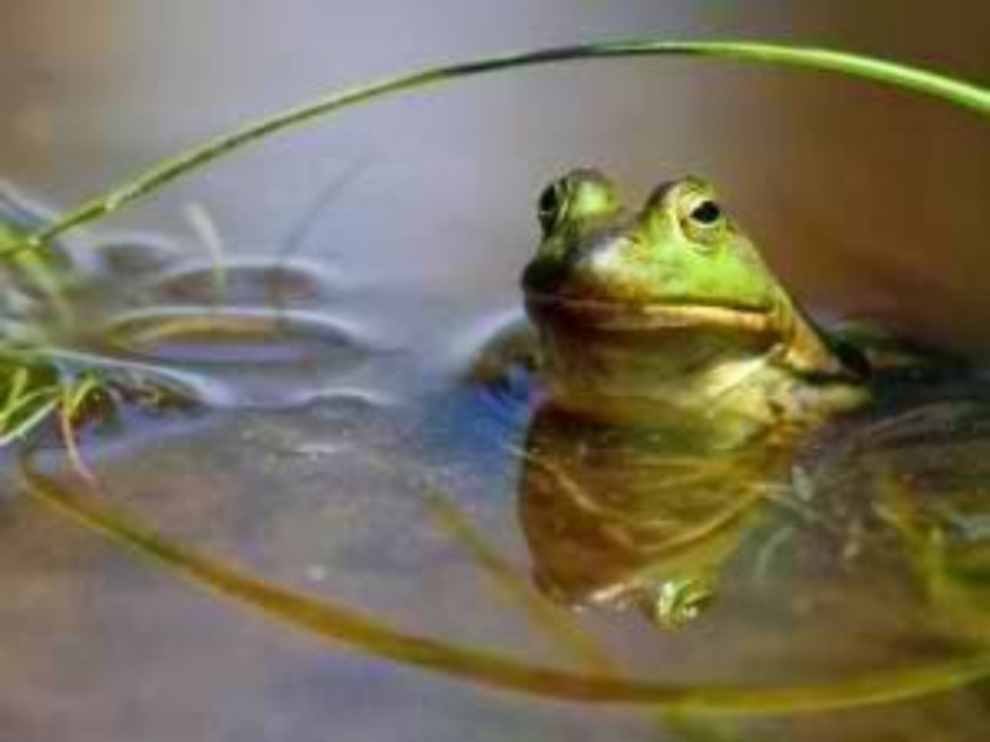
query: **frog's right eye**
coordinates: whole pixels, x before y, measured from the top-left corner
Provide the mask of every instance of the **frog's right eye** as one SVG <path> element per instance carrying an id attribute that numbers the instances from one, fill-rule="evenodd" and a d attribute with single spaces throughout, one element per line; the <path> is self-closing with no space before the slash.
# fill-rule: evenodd
<path id="1" fill-rule="evenodd" d="M 696 223 L 706 227 L 714 226 L 718 222 L 722 215 L 722 211 L 718 204 L 714 201 L 709 199 L 704 199 L 692 206 L 688 216 Z"/>
<path id="2" fill-rule="evenodd" d="M 549 235 L 559 223 L 564 212 L 567 199 L 566 193 L 567 189 L 566 181 L 562 180 L 554 183 L 544 189 L 538 200 L 538 219 L 544 235 Z"/>
<path id="3" fill-rule="evenodd" d="M 729 228 L 728 220 L 723 210 L 710 191 L 690 191 L 681 197 L 677 205 L 678 216 L 683 232 L 698 247 L 704 249 L 712 249 L 720 244 Z"/>

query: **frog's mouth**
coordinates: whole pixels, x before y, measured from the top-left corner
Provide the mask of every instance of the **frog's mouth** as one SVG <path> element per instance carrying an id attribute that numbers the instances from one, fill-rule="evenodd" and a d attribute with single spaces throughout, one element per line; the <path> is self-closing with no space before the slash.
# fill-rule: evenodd
<path id="1" fill-rule="evenodd" d="M 776 358 L 784 333 L 775 311 L 717 304 L 666 302 L 621 302 L 526 293 L 527 310 L 539 333 L 541 367 L 557 405 L 581 415 L 608 420 L 667 421 L 663 424 L 680 431 L 685 438 L 721 436 L 719 418 L 713 417 L 713 405 L 729 391 L 736 389 Z"/>
<path id="2" fill-rule="evenodd" d="M 624 332 L 661 332 L 665 329 L 709 328 L 755 335 L 777 335 L 777 314 L 773 308 L 724 303 L 707 303 L 671 301 L 634 304 L 596 299 L 578 299 L 549 294 L 531 292 L 526 295 L 526 307 L 531 316 L 550 318 L 594 330 Z"/>

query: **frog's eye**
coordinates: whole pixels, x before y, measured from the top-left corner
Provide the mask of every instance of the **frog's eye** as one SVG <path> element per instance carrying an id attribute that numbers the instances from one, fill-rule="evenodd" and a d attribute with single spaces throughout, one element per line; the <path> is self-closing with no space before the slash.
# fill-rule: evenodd
<path id="1" fill-rule="evenodd" d="M 723 214 L 718 204 L 711 200 L 705 199 L 692 207 L 689 216 L 695 223 L 705 226 L 709 226 L 718 222 Z"/>
<path id="2" fill-rule="evenodd" d="M 701 194 L 691 194 L 681 203 L 680 216 L 681 227 L 688 238 L 702 247 L 714 247 L 723 236 L 728 228 L 727 221 L 723 210 L 717 202 L 708 196 Z"/>
<path id="3" fill-rule="evenodd" d="M 576 169 L 556 180 L 542 192 L 538 200 L 538 218 L 545 238 L 568 224 L 587 223 L 608 218 L 618 213 L 622 209 L 612 182 L 597 170 L 589 169 Z"/>
<path id="4" fill-rule="evenodd" d="M 545 188 L 538 200 L 538 219 L 544 236 L 549 235 L 560 221 L 566 201 L 566 186 L 564 181 L 558 181 Z"/>

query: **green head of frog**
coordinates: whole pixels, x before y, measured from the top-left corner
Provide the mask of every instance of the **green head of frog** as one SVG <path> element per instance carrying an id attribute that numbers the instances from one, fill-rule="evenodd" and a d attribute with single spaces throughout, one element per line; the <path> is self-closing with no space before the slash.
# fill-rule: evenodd
<path id="1" fill-rule="evenodd" d="M 540 334 L 542 361 L 556 404 L 582 414 L 609 419 L 675 420 L 683 432 L 728 444 L 779 423 L 800 423 L 858 403 L 865 398 L 862 370 L 838 355 L 827 339 L 808 321 L 763 262 L 752 242 L 731 218 L 710 185 L 693 177 L 659 185 L 637 211 L 625 208 L 614 185 L 598 171 L 578 169 L 551 183 L 540 196 L 538 215 L 544 239 L 523 275 L 527 309 Z"/>

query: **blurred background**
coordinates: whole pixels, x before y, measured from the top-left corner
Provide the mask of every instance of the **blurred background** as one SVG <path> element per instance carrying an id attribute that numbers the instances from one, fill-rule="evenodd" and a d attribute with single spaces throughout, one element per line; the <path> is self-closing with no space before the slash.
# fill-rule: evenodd
<path id="1" fill-rule="evenodd" d="M 362 288 L 348 298 L 423 364 L 491 314 L 518 305 L 517 276 L 538 240 L 533 204 L 547 180 L 579 164 L 607 169 L 635 203 L 657 182 L 688 173 L 707 177 L 799 298 L 832 315 L 877 315 L 917 337 L 985 358 L 990 352 L 990 121 L 945 104 L 842 78 L 711 60 L 640 59 L 586 62 L 486 77 L 353 109 L 215 164 L 93 230 L 142 230 L 194 245 L 204 237 L 189 208 L 208 215 L 227 250 L 236 255 L 276 255 L 288 247 Z M 627 0 L 619 4 L 584 0 L 366 0 L 355 4 L 318 0 L 5 0 L 0 14 L 4 56 L 0 71 L 0 178 L 55 211 L 119 184 L 159 160 L 251 119 L 378 76 L 488 53 L 625 36 L 760 39 L 840 48 L 930 67 L 990 85 L 990 4 L 973 0 L 802 0 Z M 23 498 L 11 497 L 0 511 L 0 742 L 143 740 L 317 740 L 736 739 L 707 728 L 703 737 L 660 732 L 653 715 L 533 701 L 334 651 L 315 651 L 313 642 L 193 590 Z M 396 457 L 422 455 L 420 435 L 393 424 L 390 410 L 338 395 L 348 407 L 320 404 L 286 413 L 237 413 L 189 436 L 137 441 L 130 454 L 99 462 L 117 497 L 169 533 L 277 580 L 375 611 L 398 628 L 545 662 L 566 664 L 478 573 L 478 565 L 436 530 L 412 478 L 362 464 L 363 444 L 378 445 Z M 763 598 L 742 620 L 708 623 L 684 640 L 600 619 L 586 619 L 617 645 L 621 662 L 639 676 L 754 682 L 807 673 L 848 671 L 831 623 L 789 638 L 806 653 L 795 655 L 771 617 L 778 602 Z M 987 696 L 965 691 L 935 701 L 748 728 L 752 739 L 834 740 L 983 739 Z M 456 449 L 461 430 L 452 424 L 433 451 L 473 520 L 522 576 L 529 568 L 515 519 L 515 469 L 488 450 Z M 867 667 L 931 653 L 866 575 L 861 594 L 868 596 L 843 636 L 863 652 L 849 655 L 849 667 Z M 841 589 L 832 609 L 848 614 Z"/>

